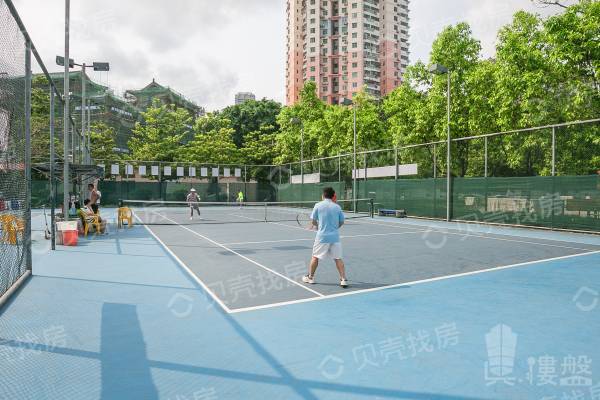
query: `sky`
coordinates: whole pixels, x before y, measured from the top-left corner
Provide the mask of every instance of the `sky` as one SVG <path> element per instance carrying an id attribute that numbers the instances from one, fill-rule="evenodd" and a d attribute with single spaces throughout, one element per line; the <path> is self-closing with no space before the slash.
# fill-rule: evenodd
<path id="1" fill-rule="evenodd" d="M 248 91 L 255 93 L 258 98 L 268 98 L 281 102 L 285 100 L 286 0 L 137 0 L 116 0 L 88 1 L 71 1 L 71 28 L 70 53 L 77 63 L 100 61 L 110 61 L 112 71 L 100 73 L 88 72 L 95 81 L 111 87 L 120 96 L 125 90 L 142 88 L 154 79 L 159 83 L 169 87 L 211 111 L 233 104 L 235 92 Z M 437 35 L 445 26 L 465 21 L 470 24 L 475 37 L 481 41 L 483 57 L 493 56 L 497 33 L 500 27 L 510 22 L 515 11 L 522 9 L 546 15 L 560 11 L 559 7 L 538 8 L 528 0 L 410 0 L 410 62 L 428 61 L 431 45 Z M 60 71 L 61 67 L 55 66 L 55 56 L 64 53 L 64 0 L 13 0 L 19 13 L 49 71 Z"/>

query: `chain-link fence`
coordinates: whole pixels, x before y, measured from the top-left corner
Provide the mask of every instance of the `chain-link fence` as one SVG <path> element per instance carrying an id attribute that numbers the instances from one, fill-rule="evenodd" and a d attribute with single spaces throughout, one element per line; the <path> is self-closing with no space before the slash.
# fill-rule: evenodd
<path id="1" fill-rule="evenodd" d="M 409 216 L 476 222 L 534 226 L 557 229 L 600 231 L 600 118 L 534 128 L 452 139 L 450 155 L 450 177 L 448 177 L 448 147 L 445 141 L 402 146 L 397 148 L 348 154 L 289 164 L 287 178 L 278 188 L 278 200 L 286 201 L 319 199 L 323 187 L 332 185 L 342 199 L 373 198 L 377 209 L 405 209 Z M 450 183 L 450 197 L 448 202 L 448 183 Z"/>
<path id="2" fill-rule="evenodd" d="M 29 189 L 27 180 L 28 176 L 28 146 L 29 136 L 28 105 L 29 99 L 27 93 L 30 77 L 30 53 L 27 40 L 5 1 L 0 1 L 0 299 L 31 269 L 30 248 L 30 212 L 28 198 Z"/>

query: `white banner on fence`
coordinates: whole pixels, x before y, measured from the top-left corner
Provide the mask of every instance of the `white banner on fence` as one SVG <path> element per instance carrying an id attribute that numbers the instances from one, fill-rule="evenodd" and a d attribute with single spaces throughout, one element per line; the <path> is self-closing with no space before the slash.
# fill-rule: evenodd
<path id="1" fill-rule="evenodd" d="M 218 177 L 219 175 L 219 168 L 212 168 L 212 176 L 214 177 Z"/>
<path id="2" fill-rule="evenodd" d="M 139 175 L 143 176 L 146 175 L 146 166 L 139 166 L 138 169 Z"/>
<path id="3" fill-rule="evenodd" d="M 201 176 L 203 177 L 207 177 L 208 175 L 208 168 L 204 167 L 202 167 L 201 170 Z"/>
<path id="4" fill-rule="evenodd" d="M 304 183 L 320 183 L 321 179 L 320 173 L 315 173 L 311 174 L 304 174 Z M 291 183 L 294 184 L 301 184 L 302 182 L 302 175 L 292 175 L 291 179 Z"/>
<path id="5" fill-rule="evenodd" d="M 396 166 L 386 166 L 384 167 L 379 167 L 367 168 L 366 175 L 367 173 L 367 178 L 396 177 Z M 418 172 L 418 164 L 405 164 L 398 166 L 398 176 L 416 175 Z M 356 179 L 365 179 L 365 169 L 359 169 L 354 171 L 353 172 L 353 179 L 356 173 Z"/>
<path id="6" fill-rule="evenodd" d="M 127 164 L 126 163 L 125 170 L 125 174 L 128 175 L 132 175 L 134 174 L 134 170 L 133 165 Z"/>
<path id="7" fill-rule="evenodd" d="M 223 172 L 224 177 L 230 177 L 231 175 L 231 169 L 229 168 L 224 168 L 224 174 Z"/>
<path id="8" fill-rule="evenodd" d="M 170 176 L 172 174 L 171 167 L 169 166 L 165 166 L 163 169 L 163 174 L 166 176 Z"/>
<path id="9" fill-rule="evenodd" d="M 111 175 L 119 175 L 120 171 L 119 170 L 119 165 L 117 164 L 112 164 L 111 167 Z"/>
<path id="10" fill-rule="evenodd" d="M 183 177 L 184 175 L 184 167 L 177 167 L 176 169 L 176 173 L 178 177 Z"/>
<path id="11" fill-rule="evenodd" d="M 189 167 L 188 175 L 191 177 L 195 177 L 196 175 L 196 168 L 194 167 Z"/>
<path id="12" fill-rule="evenodd" d="M 239 168 L 235 168 L 234 173 L 235 177 L 240 177 L 242 176 L 241 169 Z"/>
<path id="13" fill-rule="evenodd" d="M 151 175 L 156 176 L 160 175 L 159 174 L 159 166 L 151 166 Z"/>

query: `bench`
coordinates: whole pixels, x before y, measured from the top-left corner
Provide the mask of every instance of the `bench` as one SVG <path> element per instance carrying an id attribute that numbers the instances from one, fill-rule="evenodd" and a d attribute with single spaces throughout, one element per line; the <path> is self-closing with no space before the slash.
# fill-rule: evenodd
<path id="1" fill-rule="evenodd" d="M 378 211 L 378 215 L 380 216 L 384 216 L 400 218 L 406 218 L 407 214 L 405 210 L 384 209 L 379 209 Z"/>

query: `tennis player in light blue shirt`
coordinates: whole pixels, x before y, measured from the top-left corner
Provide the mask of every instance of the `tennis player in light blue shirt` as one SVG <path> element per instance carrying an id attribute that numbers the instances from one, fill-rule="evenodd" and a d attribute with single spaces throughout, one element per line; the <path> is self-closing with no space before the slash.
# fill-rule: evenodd
<path id="1" fill-rule="evenodd" d="M 345 273 L 345 266 L 342 257 L 342 248 L 340 240 L 339 228 L 344 224 L 344 214 L 340 206 L 334 202 L 335 192 L 330 186 L 323 189 L 323 200 L 315 205 L 311 215 L 312 223 L 317 228 L 317 232 L 314 244 L 310 266 L 309 274 L 303 277 L 303 282 L 311 284 L 315 283 L 314 277 L 320 260 L 326 259 L 330 258 L 334 260 L 340 276 L 340 285 L 345 288 L 348 284 Z"/>

